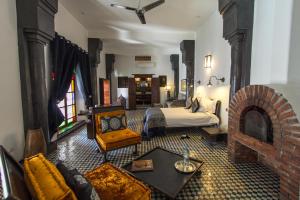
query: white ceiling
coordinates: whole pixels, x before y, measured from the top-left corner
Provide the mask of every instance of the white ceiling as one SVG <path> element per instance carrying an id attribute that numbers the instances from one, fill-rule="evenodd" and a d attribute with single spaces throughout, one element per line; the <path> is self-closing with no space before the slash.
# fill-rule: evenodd
<path id="1" fill-rule="evenodd" d="M 139 0 L 59 0 L 62 4 L 89 32 L 89 37 L 98 37 L 104 40 L 105 47 L 115 53 L 124 49 L 133 49 L 158 48 L 172 51 L 179 48 L 180 41 L 184 39 L 195 39 L 195 31 L 205 19 L 217 9 L 217 0 L 165 0 L 166 2 L 150 11 L 146 12 L 145 16 L 147 23 L 146 25 L 141 24 L 138 18 L 134 12 L 127 10 L 111 7 L 110 4 L 113 3 L 134 7 L 138 7 Z M 157 0 L 141 0 L 142 7 Z"/>

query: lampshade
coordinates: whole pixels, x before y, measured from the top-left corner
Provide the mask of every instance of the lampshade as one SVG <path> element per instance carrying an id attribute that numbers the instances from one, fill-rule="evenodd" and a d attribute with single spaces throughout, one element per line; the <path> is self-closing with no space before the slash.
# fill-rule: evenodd
<path id="1" fill-rule="evenodd" d="M 212 66 L 212 55 L 207 55 L 205 56 L 204 67 L 207 68 L 211 68 Z"/>

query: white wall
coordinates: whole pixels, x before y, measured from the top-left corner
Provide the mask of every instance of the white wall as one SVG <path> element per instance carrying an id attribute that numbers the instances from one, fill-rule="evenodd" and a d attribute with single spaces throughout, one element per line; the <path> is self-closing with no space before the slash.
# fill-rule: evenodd
<path id="1" fill-rule="evenodd" d="M 88 50 L 88 32 L 86 28 L 73 17 L 69 11 L 59 2 L 58 5 L 58 12 L 55 16 L 55 31 L 66 38 L 67 39 L 76 44 L 85 50 Z M 78 114 L 80 110 L 85 110 L 85 104 L 84 99 L 81 93 L 77 92 L 76 95 L 76 105 L 77 112 Z M 78 116 L 79 120 L 85 118 L 83 117 L 79 117 Z M 78 87 L 77 90 L 78 91 Z"/>
<path id="2" fill-rule="evenodd" d="M 153 60 L 155 63 L 155 67 L 147 68 L 137 67 L 135 63 L 134 56 L 120 55 L 116 55 L 116 57 L 114 67 L 114 75 L 115 77 L 122 76 L 126 76 L 133 77 L 132 74 L 155 74 L 154 77 L 158 77 L 160 75 L 166 75 L 167 77 L 167 84 L 173 86 L 174 86 L 174 72 L 171 65 L 170 59 L 170 55 L 154 54 L 156 55 L 151 55 Z M 114 94 L 113 99 L 114 102 L 121 93 L 124 97 L 128 96 L 125 94 L 126 90 L 122 89 L 124 90 L 118 90 L 118 94 L 116 93 L 112 93 Z M 165 103 L 166 97 L 166 92 L 163 87 L 162 89 L 161 87 L 161 104 Z M 116 80 L 113 84 L 114 88 L 118 87 L 117 86 L 117 82 Z"/>
<path id="3" fill-rule="evenodd" d="M 296 0 L 288 0 L 284 1 L 280 0 L 265 0 L 263 1 L 255 1 L 254 23 L 253 34 L 252 54 L 251 77 L 251 84 L 263 84 L 273 88 L 280 92 L 290 102 L 298 116 L 299 119 L 300 115 L 300 80 L 299 76 L 300 72 L 300 58 L 299 53 L 300 41 L 299 37 L 300 33 L 299 17 L 300 19 L 300 1 Z"/>
<path id="4" fill-rule="evenodd" d="M 226 110 L 229 104 L 229 92 L 231 60 L 231 50 L 230 46 L 227 41 L 224 40 L 222 35 L 223 33 L 223 22 L 222 17 L 217 10 L 211 15 L 207 19 L 204 23 L 200 25 L 196 35 L 195 76 L 195 96 L 198 96 L 212 98 L 216 100 L 220 100 L 222 102 L 221 107 L 221 126 L 227 129 L 228 119 L 228 113 Z M 210 76 L 217 76 L 218 78 L 225 77 L 225 83 L 217 84 L 217 81 L 213 79 L 214 86 L 209 88 L 207 86 L 208 81 Z M 204 68 L 204 57 L 209 54 L 212 54 L 213 64 L 211 69 Z M 200 87 L 196 82 L 200 79 L 201 83 Z"/>
<path id="5" fill-rule="evenodd" d="M 265 0 L 261 1 L 255 1 L 254 21 L 253 32 L 252 54 L 251 77 L 251 84 L 267 84 L 271 83 L 278 84 L 283 84 L 287 83 L 288 77 L 289 53 L 290 49 L 291 24 L 293 4 L 293 0 Z"/>
<path id="6" fill-rule="evenodd" d="M 21 90 L 20 85 L 19 62 L 18 52 L 17 29 L 17 25 L 16 4 L 15 0 L 0 0 L 0 25 L 1 29 L 0 34 L 0 46 L 2 50 L 0 56 L 1 65 L 0 70 L 0 91 L 1 95 L 0 102 L 0 108 L 1 112 L 0 117 L 0 144 L 4 146 L 15 158 L 19 160 L 23 157 L 24 141 L 24 132 L 22 111 Z"/>

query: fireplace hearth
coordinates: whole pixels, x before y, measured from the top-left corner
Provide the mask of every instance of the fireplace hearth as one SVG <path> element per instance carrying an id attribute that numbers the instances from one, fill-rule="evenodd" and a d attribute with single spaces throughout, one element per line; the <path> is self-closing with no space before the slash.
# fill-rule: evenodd
<path id="1" fill-rule="evenodd" d="M 292 107 L 286 99 L 280 94 L 276 93 L 274 89 L 260 85 L 252 85 L 239 90 L 232 99 L 230 103 L 229 114 L 228 146 L 229 150 L 229 158 L 234 162 L 260 162 L 274 170 L 280 177 L 280 199 L 286 199 L 299 200 L 300 176 L 300 124 Z"/>
<path id="2" fill-rule="evenodd" d="M 249 106 L 242 112 L 240 120 L 240 129 L 241 133 L 248 135 L 266 143 L 273 144 L 273 132 L 272 123 L 270 118 L 268 114 L 262 109 L 256 106 Z"/>

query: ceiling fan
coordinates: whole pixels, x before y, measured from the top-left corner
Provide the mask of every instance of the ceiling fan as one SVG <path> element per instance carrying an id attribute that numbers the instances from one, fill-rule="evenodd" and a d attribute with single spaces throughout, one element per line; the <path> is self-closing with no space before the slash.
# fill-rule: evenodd
<path id="1" fill-rule="evenodd" d="M 139 6 L 141 5 L 141 0 L 139 0 L 139 3 L 138 8 L 135 8 L 121 5 L 117 4 L 111 4 L 112 7 L 114 7 L 126 9 L 131 11 L 135 11 L 135 12 L 137 15 L 142 24 L 146 24 L 146 20 L 145 19 L 144 13 L 156 7 L 157 7 L 165 2 L 165 0 L 159 0 L 143 7 Z"/>

